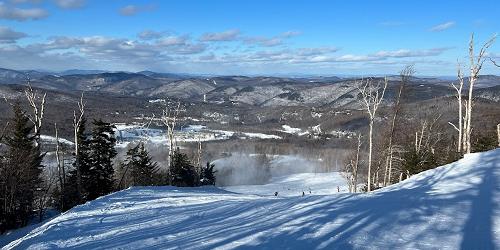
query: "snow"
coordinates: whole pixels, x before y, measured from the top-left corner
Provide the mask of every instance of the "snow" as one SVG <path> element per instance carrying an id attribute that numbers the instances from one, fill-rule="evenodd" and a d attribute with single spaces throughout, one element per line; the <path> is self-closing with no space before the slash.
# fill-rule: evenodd
<path id="1" fill-rule="evenodd" d="M 252 138 L 267 139 L 283 139 L 280 136 L 267 134 L 261 133 L 254 133 L 244 132 L 243 134 L 248 137 Z"/>
<path id="2" fill-rule="evenodd" d="M 295 134 L 299 136 L 302 136 L 310 134 L 310 132 L 308 130 L 304 131 L 303 132 L 301 128 L 295 128 L 288 125 L 282 125 L 283 130 L 278 130 L 281 132 L 282 132 L 290 134 Z M 314 127 L 313 130 L 314 132 Z"/>
<path id="3" fill-rule="evenodd" d="M 207 128 L 206 126 L 202 125 L 189 125 L 187 126 L 182 128 L 181 130 L 184 131 L 194 132 L 198 132 L 202 130 Z"/>
<path id="4" fill-rule="evenodd" d="M 288 125 L 282 125 L 283 130 L 281 130 L 282 132 L 291 134 L 295 134 L 301 132 L 302 129 L 298 128 L 295 128 Z"/>
<path id="5" fill-rule="evenodd" d="M 262 133 L 256 133 L 244 132 L 239 133 L 239 134 L 243 135 L 243 137 L 253 138 L 266 139 L 282 139 L 282 137 L 275 135 L 266 134 Z M 236 134 L 237 134 L 237 132 L 232 131 L 220 130 L 210 130 L 210 131 L 223 134 L 225 136 L 229 138 Z"/>
<path id="6" fill-rule="evenodd" d="M 308 195 L 325 195 L 336 194 L 340 191 L 337 188 L 338 186 L 342 193 L 349 191 L 345 183 L 345 179 L 337 172 L 333 172 L 331 173 L 302 173 L 283 176 L 273 177 L 269 184 L 259 185 L 246 185 L 221 187 L 225 190 L 236 193 L 247 194 L 255 194 L 263 196 L 273 196 L 276 191 L 280 197 L 285 197 L 302 196 L 302 192 Z"/>
<path id="7" fill-rule="evenodd" d="M 168 141 L 165 131 L 161 129 L 155 129 L 146 127 L 141 125 L 116 123 L 115 126 L 115 134 L 118 140 L 117 147 L 126 147 L 132 141 L 146 141 L 151 143 L 167 145 Z M 205 125 L 188 125 L 175 132 L 175 139 L 180 142 L 214 141 L 217 140 L 226 140 L 237 133 L 233 131 L 217 130 L 208 129 Z M 283 139 L 279 136 L 261 133 L 242 132 L 237 134 L 243 139 L 248 138 L 271 139 Z"/>
<path id="8" fill-rule="evenodd" d="M 45 135 L 40 135 L 40 139 L 43 141 L 55 143 L 56 142 L 56 138 L 51 136 Z M 63 138 L 59 138 L 59 143 L 70 145 L 73 145 L 74 143 L 68 140 Z"/>
<path id="9" fill-rule="evenodd" d="M 59 214 L 59 212 L 55 210 L 47 210 L 45 213 L 44 218 L 42 222 L 39 222 L 38 217 L 33 218 L 29 224 L 25 227 L 9 231 L 2 235 L 0 235 L 0 247 L 2 247 L 8 244 L 13 241 L 23 237 L 25 236 L 33 230 L 42 225 L 43 225 L 43 221 L 47 221 L 49 219 L 54 217 Z"/>
<path id="10" fill-rule="evenodd" d="M 152 99 L 154 100 L 150 100 L 147 102 L 152 103 L 163 103 L 167 101 L 164 99 Z"/>
<path id="11" fill-rule="evenodd" d="M 398 184 L 367 194 L 350 194 L 346 193 L 325 195 L 313 193 L 302 197 L 268 196 L 236 193 L 212 187 L 190 188 L 160 187 L 137 187 L 118 192 L 74 208 L 37 228 L 24 237 L 9 244 L 5 249 L 42 249 L 65 248 L 96 249 L 257 249 L 492 249 L 500 247 L 500 148 L 489 152 L 470 154 L 460 161 L 418 174 Z M 288 184 L 298 180 L 285 178 Z"/>

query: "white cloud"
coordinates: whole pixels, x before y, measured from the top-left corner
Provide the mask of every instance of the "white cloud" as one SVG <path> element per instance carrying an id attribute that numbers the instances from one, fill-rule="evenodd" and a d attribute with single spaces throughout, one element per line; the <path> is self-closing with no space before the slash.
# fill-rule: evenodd
<path id="1" fill-rule="evenodd" d="M 300 48 L 296 51 L 298 55 L 307 56 L 320 55 L 328 53 L 333 53 L 338 51 L 338 49 L 334 47 L 319 47 L 315 48 Z"/>
<path id="2" fill-rule="evenodd" d="M 216 59 L 216 57 L 214 53 L 210 53 L 208 54 L 199 56 L 198 59 L 202 61 L 212 61 Z"/>
<path id="3" fill-rule="evenodd" d="M 136 5 L 128 5 L 119 9 L 119 13 L 124 16 L 133 16 L 141 12 L 151 11 L 155 9 L 155 6 L 153 5 L 146 5 L 142 6 Z"/>
<path id="4" fill-rule="evenodd" d="M 335 61 L 340 62 L 362 62 L 371 61 L 382 60 L 383 58 L 371 56 L 369 55 L 358 55 L 346 54 L 335 59 Z"/>
<path id="5" fill-rule="evenodd" d="M 204 52 L 207 48 L 206 44 L 192 42 L 186 34 L 182 36 L 170 36 L 150 42 L 139 41 L 121 38 L 113 38 L 101 36 L 79 37 L 52 37 L 46 42 L 33 44 L 23 47 L 18 46 L 18 48 L 28 51 L 34 54 L 43 55 L 54 54 L 75 53 L 85 59 L 99 61 L 111 61 L 115 63 L 122 62 L 135 62 L 140 61 L 146 64 L 152 63 L 160 61 L 171 60 L 172 56 L 179 55 L 195 55 Z"/>
<path id="6" fill-rule="evenodd" d="M 446 23 L 439 24 L 431 28 L 430 31 L 434 32 L 438 32 L 446 30 L 454 26 L 455 24 L 455 22 L 454 21 L 450 21 L 448 22 L 444 22 Z"/>
<path id="7" fill-rule="evenodd" d="M 55 4 L 61 8 L 68 9 L 74 9 L 81 8 L 85 6 L 86 2 L 85 0 L 54 0 Z"/>
<path id="8" fill-rule="evenodd" d="M 233 29 L 231 30 L 226 30 L 228 31 L 209 33 L 205 33 L 201 36 L 200 41 L 209 41 L 213 42 L 222 41 L 232 41 L 237 40 L 241 32 L 237 29 Z"/>
<path id="9" fill-rule="evenodd" d="M 11 0 L 9 1 L 15 4 L 19 4 L 28 3 L 37 4 L 42 2 L 42 0 Z"/>
<path id="10" fill-rule="evenodd" d="M 302 34 L 298 31 L 287 31 L 273 37 L 265 37 L 261 36 L 247 37 L 243 38 L 243 41 L 248 44 L 253 44 L 258 45 L 264 47 L 271 47 L 276 46 L 283 45 L 285 40 L 290 38 Z"/>
<path id="11" fill-rule="evenodd" d="M 119 11 L 121 15 L 126 16 L 132 16 L 138 13 L 139 11 L 139 7 L 134 5 L 129 5 L 122 7 Z"/>
<path id="12" fill-rule="evenodd" d="M 288 38 L 300 35 L 302 33 L 299 31 L 286 31 L 288 32 L 283 32 L 280 36 L 280 37 L 287 38 Z"/>
<path id="13" fill-rule="evenodd" d="M 380 51 L 375 54 L 375 56 L 384 58 L 389 57 L 401 58 L 404 57 L 421 57 L 436 56 L 441 54 L 445 51 L 451 49 L 449 48 L 430 48 L 432 49 L 422 50 L 413 50 L 403 49 L 392 51 Z"/>
<path id="14" fill-rule="evenodd" d="M 20 32 L 15 31 L 7 27 L 1 26 L 0 27 L 0 43 L 13 43 L 22 38 L 27 37 L 27 34 Z"/>
<path id="15" fill-rule="evenodd" d="M 2 2 L 0 2 L 0 19 L 4 19 L 20 21 L 35 20 L 41 19 L 46 17 L 50 14 L 45 10 L 40 8 L 20 8 L 9 6 Z"/>
<path id="16" fill-rule="evenodd" d="M 168 36 L 160 39 L 158 39 L 157 44 L 163 46 L 173 46 L 182 45 L 186 44 L 189 38 L 188 36 Z"/>
<path id="17" fill-rule="evenodd" d="M 158 32 L 150 30 L 145 30 L 141 32 L 137 35 L 140 39 L 147 40 L 151 40 L 161 38 L 163 34 L 160 32 Z"/>
<path id="18" fill-rule="evenodd" d="M 261 46 L 268 47 L 277 46 L 283 44 L 283 40 L 281 38 L 273 37 L 275 38 L 257 37 L 246 37 L 244 41 L 249 44 L 256 44 Z"/>
<path id="19" fill-rule="evenodd" d="M 0 64 L 5 67 L 42 68 L 54 70 L 66 67 L 89 68 L 100 68 L 112 70 L 155 69 L 176 66 L 183 67 L 189 71 L 214 69 L 215 71 L 229 69 L 241 69 L 243 73 L 251 71 L 270 70 L 269 67 L 278 70 L 289 68 L 318 70 L 331 67 L 348 67 L 345 65 L 357 65 L 371 67 L 375 65 L 386 65 L 396 67 L 403 63 L 422 61 L 435 61 L 440 59 L 432 57 L 440 55 L 450 48 L 410 49 L 385 50 L 364 54 L 338 54 L 339 49 L 333 46 L 307 47 L 296 48 L 287 46 L 286 39 L 299 34 L 298 32 L 285 32 L 272 37 L 248 37 L 240 36 L 240 32 L 228 32 L 212 33 L 206 36 L 204 41 L 201 37 L 193 38 L 186 34 L 176 34 L 172 32 L 162 32 L 147 30 L 140 32 L 136 38 L 125 38 L 101 36 L 86 36 L 82 37 L 64 36 L 51 37 L 44 41 L 25 45 L 16 44 L 17 40 L 28 35 L 0 25 Z M 217 43 L 221 41 L 232 41 L 233 38 L 238 43 Z M 22 63 L 31 60 L 25 67 Z"/>

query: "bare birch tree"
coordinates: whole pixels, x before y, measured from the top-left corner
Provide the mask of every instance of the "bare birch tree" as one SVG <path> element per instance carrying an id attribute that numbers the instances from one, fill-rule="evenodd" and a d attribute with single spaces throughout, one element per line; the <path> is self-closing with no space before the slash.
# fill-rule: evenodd
<path id="1" fill-rule="evenodd" d="M 66 179 L 66 175 L 64 161 L 61 155 L 61 150 L 59 138 L 58 131 L 57 123 L 54 123 L 55 134 L 56 142 L 55 157 L 56 155 L 57 173 L 58 177 L 60 192 L 60 205 L 63 211 L 65 208 L 65 201 L 64 199 L 65 195 Z"/>
<path id="2" fill-rule="evenodd" d="M 497 125 L 497 131 L 498 147 L 500 147 L 500 123 L 498 124 Z M 500 64 L 499 64 L 494 60 L 491 58 L 490 59 L 491 61 L 495 66 L 500 68 Z"/>
<path id="3" fill-rule="evenodd" d="M 85 110 L 84 94 L 82 91 L 82 94 L 78 103 L 78 112 L 75 110 L 73 114 L 73 118 L 74 138 L 74 151 L 76 162 L 75 161 L 77 176 L 77 193 L 78 199 L 81 199 L 82 190 L 81 173 L 78 154 L 79 154 L 79 143 L 78 136 L 81 124 L 83 122 Z"/>
<path id="4" fill-rule="evenodd" d="M 50 198 L 50 194 L 52 190 L 52 186 L 57 182 L 57 177 L 53 170 L 47 169 L 47 172 L 42 186 L 38 188 L 38 196 L 36 201 L 36 205 L 38 208 L 38 216 L 39 222 L 42 222 L 45 212 L 49 205 Z"/>
<path id="5" fill-rule="evenodd" d="M 396 121 L 398 116 L 401 109 L 401 102 L 402 94 L 406 85 L 411 79 L 415 72 L 413 65 L 407 65 L 400 73 L 401 81 L 398 90 L 395 102 L 393 108 L 393 115 L 391 121 L 391 127 L 390 127 L 387 151 L 388 153 L 386 161 L 386 166 L 384 174 L 384 179 L 383 186 L 390 184 L 392 176 L 394 147 L 393 143 L 395 131 Z"/>
<path id="6" fill-rule="evenodd" d="M 39 143 L 40 135 L 40 131 L 42 124 L 43 119 L 45 110 L 45 106 L 46 94 L 45 92 L 41 97 L 36 91 L 34 91 L 28 79 L 28 87 L 25 91 L 25 95 L 32 110 L 32 114 L 28 116 L 29 120 L 33 123 L 34 127 L 34 132 L 37 143 Z M 38 103 L 39 98 L 40 99 L 40 103 Z"/>
<path id="7" fill-rule="evenodd" d="M 361 140 L 361 134 L 359 134 L 357 140 L 357 146 L 355 154 L 346 159 L 346 162 L 344 166 L 344 170 L 342 174 L 345 179 L 347 180 L 349 192 L 357 192 L 358 175 L 359 163 L 359 156 L 362 143 Z"/>
<path id="8" fill-rule="evenodd" d="M 169 183 L 170 185 L 172 181 L 171 178 L 171 172 L 172 166 L 175 147 L 176 142 L 175 139 L 175 128 L 177 120 L 180 110 L 180 102 L 178 102 L 175 109 L 172 109 L 167 106 L 163 111 L 161 119 L 164 124 L 167 128 L 167 138 L 169 143 L 168 160 L 168 173 Z"/>
<path id="9" fill-rule="evenodd" d="M 500 64 L 499 64 L 494 60 L 491 58 L 490 57 L 491 62 L 497 67 L 500 67 Z"/>
<path id="10" fill-rule="evenodd" d="M 498 124 L 497 125 L 497 135 L 498 143 L 498 147 L 500 147 L 500 123 Z"/>
<path id="11" fill-rule="evenodd" d="M 376 113 L 383 99 L 388 83 L 387 77 L 383 81 L 383 87 L 381 81 L 373 82 L 373 79 L 369 78 L 364 80 L 358 81 L 356 82 L 356 86 L 358 90 L 362 97 L 360 101 L 365 107 L 366 111 L 369 116 L 369 137 L 368 168 L 368 172 L 367 191 L 370 192 L 372 183 L 371 178 L 372 159 L 373 149 L 373 129 Z"/>
<path id="12" fill-rule="evenodd" d="M 458 126 L 450 122 L 449 123 L 450 125 L 454 127 L 455 130 L 457 130 L 458 136 L 457 147 L 457 151 L 458 153 L 462 153 L 464 148 L 463 141 L 463 135 L 464 137 L 463 128 L 464 119 L 463 112 L 463 108 L 464 104 L 463 99 L 463 93 L 462 95 L 464 84 L 464 78 L 461 66 L 459 63 L 457 73 L 458 82 L 457 84 L 451 83 L 451 86 L 455 89 L 456 93 L 457 91 L 456 96 L 458 104 Z"/>
<path id="13" fill-rule="evenodd" d="M 201 174 L 201 165 L 202 149 L 202 144 L 200 138 L 198 138 L 198 148 L 197 152 L 196 167 L 196 171 L 199 177 Z"/>
<path id="14" fill-rule="evenodd" d="M 468 98 L 465 104 L 466 105 L 463 132 L 464 130 L 463 142 L 465 146 L 464 151 L 466 153 L 471 153 L 471 135 L 472 131 L 471 122 L 472 118 L 473 98 L 473 92 L 474 86 L 479 76 L 479 74 L 486 59 L 485 56 L 487 50 L 494 42 L 496 38 L 496 34 L 482 46 L 478 54 L 475 54 L 474 45 L 474 34 L 472 34 L 471 39 L 469 45 L 469 59 L 470 63 L 469 67 L 470 71 L 469 79 Z"/>

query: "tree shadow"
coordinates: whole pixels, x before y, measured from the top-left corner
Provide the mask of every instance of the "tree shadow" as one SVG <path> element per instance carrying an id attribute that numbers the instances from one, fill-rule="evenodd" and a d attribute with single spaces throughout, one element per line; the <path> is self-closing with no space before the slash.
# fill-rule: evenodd
<path id="1" fill-rule="evenodd" d="M 461 249 L 495 249 L 495 245 L 493 241 L 493 235 L 492 218 L 494 209 L 499 205 L 494 203 L 493 198 L 494 193 L 498 194 L 498 183 L 494 175 L 493 169 L 487 168 L 483 175 L 482 182 L 479 186 L 479 192 L 477 196 L 472 199 L 472 204 L 470 210 L 470 214 L 465 224 L 463 231 L 463 237 L 460 245 Z"/>
<path id="2" fill-rule="evenodd" d="M 134 249 L 212 249 L 216 248 L 241 249 L 355 249 L 371 248 L 378 249 L 433 249 L 437 248 L 464 249 L 494 249 L 500 236 L 494 234 L 493 214 L 498 214 L 500 167 L 500 149 L 468 157 L 460 161 L 414 177 L 396 185 L 367 194 L 343 194 L 327 196 L 314 196 L 283 198 L 275 197 L 242 196 L 217 190 L 189 189 L 170 190 L 160 189 L 133 189 L 119 195 L 112 195 L 77 210 L 84 213 L 91 206 L 104 211 L 99 215 L 81 213 L 79 218 L 61 217 L 42 233 L 16 246 L 20 249 L 28 247 L 60 247 L 64 245 L 51 245 L 65 240 L 75 243 L 70 248 L 93 249 L 127 248 Z M 472 167 L 464 167 L 465 163 L 476 165 Z M 142 207 L 152 201 L 154 206 Z M 196 198 L 200 200 L 190 204 Z"/>

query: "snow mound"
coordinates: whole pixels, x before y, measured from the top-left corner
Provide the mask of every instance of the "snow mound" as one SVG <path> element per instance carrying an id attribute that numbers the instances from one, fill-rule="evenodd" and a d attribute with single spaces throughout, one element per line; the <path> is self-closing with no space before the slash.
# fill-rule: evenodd
<path id="1" fill-rule="evenodd" d="M 99 249 L 279 249 L 490 249 L 500 248 L 500 149 L 469 155 L 460 161 L 419 174 L 401 183 L 367 194 L 307 195 L 303 197 L 281 197 L 238 194 L 215 188 L 189 188 L 155 187 L 133 188 L 109 195 L 75 208 L 35 229 L 26 236 L 8 245 L 4 249 L 41 249 L 64 248 Z"/>

